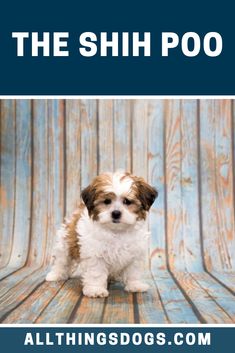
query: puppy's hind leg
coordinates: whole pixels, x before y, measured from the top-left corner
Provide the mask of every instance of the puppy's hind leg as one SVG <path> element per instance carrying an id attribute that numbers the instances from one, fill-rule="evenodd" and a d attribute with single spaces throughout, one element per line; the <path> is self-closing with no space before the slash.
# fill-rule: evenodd
<path id="1" fill-rule="evenodd" d="M 48 281 L 53 281 L 66 280 L 69 278 L 70 272 L 71 263 L 71 259 L 69 255 L 68 245 L 66 241 L 66 233 L 64 228 L 62 227 L 58 232 L 55 246 L 52 255 L 51 265 L 51 269 L 49 273 L 47 274 L 46 279 Z"/>

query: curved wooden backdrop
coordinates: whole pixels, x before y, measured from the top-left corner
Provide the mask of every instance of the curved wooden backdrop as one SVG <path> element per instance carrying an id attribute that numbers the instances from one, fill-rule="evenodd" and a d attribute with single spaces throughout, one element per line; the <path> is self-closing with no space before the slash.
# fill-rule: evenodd
<path id="1" fill-rule="evenodd" d="M 193 322 L 230 323 L 235 322 L 235 275 L 234 188 L 234 120 L 233 101 L 228 100 L 30 100 L 1 100 L 0 150 L 1 154 L 0 169 L 0 278 L 0 319 L 4 322 L 112 322 L 186 323 Z M 63 220 L 78 205 L 80 192 L 98 172 L 125 169 L 144 177 L 159 190 L 159 196 L 152 209 L 149 224 L 151 235 L 149 254 L 150 271 L 145 272 L 152 289 L 146 294 L 126 294 L 116 284 L 111 287 L 112 295 L 106 300 L 93 301 L 83 297 L 78 282 L 73 280 L 58 284 L 44 282 L 45 271 L 50 255 L 56 229 Z"/>

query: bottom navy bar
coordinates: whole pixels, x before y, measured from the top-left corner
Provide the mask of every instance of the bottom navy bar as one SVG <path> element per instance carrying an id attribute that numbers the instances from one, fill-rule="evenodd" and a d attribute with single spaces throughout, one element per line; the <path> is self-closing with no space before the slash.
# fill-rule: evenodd
<path id="1" fill-rule="evenodd" d="M 157 352 L 198 352 L 202 353 L 211 352 L 229 352 L 234 350 L 233 343 L 235 335 L 235 327 L 220 327 L 216 328 L 204 327 L 189 327 L 185 328 L 181 327 L 116 327 L 109 328 L 101 326 L 97 328 L 87 327 L 14 327 L 0 327 L 0 339 L 2 352 L 6 351 L 10 351 L 11 353 L 36 352 L 50 353 L 59 351 L 64 352 L 76 352 L 80 351 L 91 352 L 120 352 L 120 348 L 123 353 L 128 352 Z"/>

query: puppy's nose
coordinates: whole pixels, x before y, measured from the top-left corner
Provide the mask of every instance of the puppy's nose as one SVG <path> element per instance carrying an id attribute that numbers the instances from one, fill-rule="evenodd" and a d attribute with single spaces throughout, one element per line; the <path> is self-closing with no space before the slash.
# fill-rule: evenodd
<path id="1" fill-rule="evenodd" d="M 112 213 L 112 218 L 115 220 L 117 220 L 121 218 L 121 212 L 118 210 L 114 210 Z"/>

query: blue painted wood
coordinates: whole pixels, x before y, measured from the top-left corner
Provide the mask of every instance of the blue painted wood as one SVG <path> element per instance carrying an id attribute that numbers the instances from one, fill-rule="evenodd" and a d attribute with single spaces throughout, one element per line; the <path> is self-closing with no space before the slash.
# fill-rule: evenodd
<path id="1" fill-rule="evenodd" d="M 99 152 L 98 157 L 98 161 L 99 173 L 108 172 L 114 170 L 114 155 L 113 151 L 114 139 L 113 133 L 114 129 L 113 116 L 114 111 L 113 110 L 113 100 L 100 100 L 98 107 L 99 107 L 98 114 L 98 150 Z"/>
<path id="2" fill-rule="evenodd" d="M 232 152 L 231 131 L 232 127 L 231 114 L 231 103 L 228 101 L 202 101 L 200 104 L 200 114 L 201 118 L 200 131 L 201 145 L 200 143 L 201 165 L 201 193 L 203 242 L 205 262 L 208 270 L 222 271 L 234 269 L 233 265 L 234 261 L 234 196 L 232 191 L 233 187 L 233 179 Z"/>
<path id="3" fill-rule="evenodd" d="M 120 100 L 114 100 L 113 105 L 114 115 L 113 120 L 114 118 L 113 125 L 114 129 L 113 133 L 114 145 L 114 170 L 124 170 L 130 172 L 132 167 L 131 154 L 131 110 L 132 104 L 127 100 L 124 99 Z"/>
<path id="4" fill-rule="evenodd" d="M 198 102 L 194 100 L 72 100 L 1 101 L 1 157 L 0 164 L 1 178 L 0 249 L 5 249 L 0 276 L 5 278 L 0 283 L 0 317 L 7 322 L 65 322 L 84 323 L 113 322 L 170 323 L 230 323 L 235 322 L 235 309 L 234 304 L 235 280 L 234 263 L 235 259 L 234 218 L 234 134 L 235 118 L 232 114 L 232 102 L 228 100 L 205 100 Z M 96 301 L 81 297 L 81 288 L 77 280 L 50 286 L 43 283 L 45 267 L 48 263 L 56 231 L 65 214 L 69 215 L 79 202 L 80 189 L 88 185 L 98 172 L 124 168 L 144 177 L 159 190 L 159 196 L 152 208 L 149 224 L 151 234 L 149 254 L 152 278 L 146 262 L 146 279 L 152 287 L 148 293 L 135 295 L 124 293 L 121 287 L 112 284 L 110 298 Z M 25 313 L 26 305 L 32 305 L 32 312 Z"/>
<path id="5" fill-rule="evenodd" d="M 148 162 L 147 158 L 148 138 L 148 132 L 147 128 L 148 124 L 148 102 L 145 100 L 135 100 L 132 107 L 133 111 L 132 120 L 132 172 L 137 175 L 141 176 L 147 179 L 148 175 L 148 171 L 147 166 Z"/>
<path id="6" fill-rule="evenodd" d="M 43 282 L 44 278 L 45 278 L 46 272 L 45 270 L 38 270 L 37 272 L 35 271 L 32 275 L 27 277 L 23 280 L 16 283 L 14 287 L 1 296 L 0 301 L 0 321 L 5 318 L 5 316 L 17 307 L 24 300 L 30 295 L 39 284 Z"/>
<path id="7" fill-rule="evenodd" d="M 199 272 L 203 271 L 203 267 L 200 231 L 200 212 L 198 192 L 199 186 L 199 182 L 198 167 L 199 163 L 198 156 L 198 108 L 196 100 L 184 100 L 181 104 L 181 122 L 180 126 L 181 132 L 181 186 L 182 208 L 181 210 L 182 214 L 182 227 L 184 247 L 185 257 L 185 266 L 189 272 Z"/>
<path id="8" fill-rule="evenodd" d="M 49 134 L 48 147 L 48 173 L 49 173 L 47 205 L 48 211 L 48 221 L 47 226 L 48 232 L 46 254 L 45 256 L 47 261 L 50 259 L 51 252 L 54 241 L 56 235 L 56 231 L 63 221 L 65 214 L 65 191 L 64 189 L 65 183 L 64 179 L 65 175 L 65 168 L 64 163 L 65 159 L 64 144 L 64 101 L 60 100 L 48 100 L 48 130 Z"/>
<path id="9" fill-rule="evenodd" d="M 174 270 L 186 271 L 184 235 L 183 237 L 183 226 L 182 201 L 181 174 L 182 151 L 181 149 L 181 102 L 178 100 L 175 100 L 167 102 L 165 112 L 165 171 L 166 193 L 166 211 L 167 233 L 167 246 L 169 267 Z"/>
<path id="10" fill-rule="evenodd" d="M 16 181 L 15 200 L 14 227 L 13 244 L 11 252 L 11 257 L 7 267 L 14 269 L 24 266 L 27 260 L 30 242 L 30 232 L 31 210 L 31 202 L 32 180 L 31 168 L 32 164 L 32 147 L 31 124 L 31 102 L 28 100 L 18 100 L 16 103 L 16 167 L 15 174 Z"/>
<path id="11" fill-rule="evenodd" d="M 25 301 L 9 314 L 3 322 L 4 324 L 13 323 L 11 322 L 24 324 L 29 323 L 34 323 L 41 313 L 43 311 L 53 298 L 60 290 L 63 285 L 63 282 L 58 283 L 56 282 L 43 282 L 42 285 L 35 289 L 35 290 Z"/>
<path id="12" fill-rule="evenodd" d="M 80 101 L 76 100 L 66 100 L 66 114 L 65 118 L 66 140 L 65 144 L 66 154 L 66 181 L 65 179 L 66 187 L 66 215 L 69 216 L 78 206 L 80 202 L 80 195 L 81 173 L 81 132 Z"/>
<path id="13" fill-rule="evenodd" d="M 48 306 L 44 309 L 39 317 L 35 321 L 35 323 L 67 323 L 72 315 L 75 306 L 81 294 L 81 287 L 78 279 L 70 279 L 63 285 L 61 289 L 53 298 L 50 302 Z"/>
<path id="14" fill-rule="evenodd" d="M 151 269 L 155 272 L 162 270 L 166 270 L 166 224 L 165 186 L 165 174 L 164 170 L 165 166 L 164 157 L 164 102 L 161 100 L 151 100 L 149 103 L 149 113 L 148 136 L 148 179 L 151 185 L 155 186 L 158 191 L 158 197 L 152 207 L 150 214 L 151 247 L 150 252 Z"/>
<path id="15" fill-rule="evenodd" d="M 98 129 L 97 114 L 98 105 L 96 100 L 81 100 L 81 152 L 82 150 L 81 159 L 81 188 L 88 186 L 92 179 L 97 175 L 98 171 L 98 142 L 97 133 Z"/>
<path id="16" fill-rule="evenodd" d="M 43 100 L 33 100 L 32 119 L 32 126 L 33 146 L 32 167 L 31 171 L 32 175 L 32 181 L 33 185 L 32 190 L 31 210 L 30 248 L 28 260 L 29 266 L 42 265 L 46 251 L 48 236 L 48 206 L 47 202 L 48 194 L 49 165 L 48 156 L 48 142 L 49 138 L 48 125 L 48 108 L 47 101 Z"/>
<path id="17" fill-rule="evenodd" d="M 230 271 L 235 269 L 235 236 L 234 213 L 234 193 L 230 192 L 233 190 L 233 178 L 234 178 L 232 142 L 232 108 L 230 100 L 221 100 L 215 102 L 216 132 L 215 150 L 216 166 L 215 174 L 216 178 L 217 203 L 216 207 L 217 211 L 218 226 L 220 234 L 219 239 L 220 252 L 223 263 L 223 270 Z"/>
<path id="18" fill-rule="evenodd" d="M 185 324 L 199 323 L 200 322 L 197 316 L 194 312 L 191 305 L 186 299 L 184 294 L 176 283 L 171 274 L 167 271 L 162 270 L 153 272 L 153 277 L 159 292 L 169 323 L 180 324 L 184 323 Z"/>
<path id="19" fill-rule="evenodd" d="M 0 182 L 1 187 L 0 192 L 0 226 L 1 230 L 0 243 L 0 267 L 4 267 L 8 264 L 10 257 L 12 246 L 14 222 L 15 190 L 15 114 L 15 100 L 3 100 L 1 103 L 1 111 L 0 130 L 1 134 L 0 139 L 1 146 L 0 147 L 0 173 Z"/>

